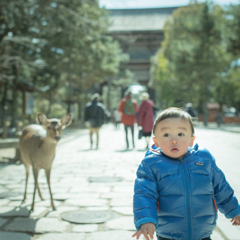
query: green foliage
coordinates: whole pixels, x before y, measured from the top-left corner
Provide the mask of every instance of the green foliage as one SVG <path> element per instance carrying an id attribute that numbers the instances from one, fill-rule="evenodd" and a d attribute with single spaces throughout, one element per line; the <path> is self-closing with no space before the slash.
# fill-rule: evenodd
<path id="1" fill-rule="evenodd" d="M 34 112 L 35 114 L 39 112 L 41 113 L 45 113 L 43 114 L 47 113 L 49 106 L 50 105 L 49 100 L 45 99 L 37 99 L 35 102 L 34 108 Z"/>
<path id="2" fill-rule="evenodd" d="M 239 62 L 240 54 L 240 4 L 231 6 L 224 12 L 224 17 L 225 21 L 222 30 L 225 42 L 227 46 L 227 50 L 230 55 L 232 62 L 231 66 L 227 68 L 224 75 L 220 79 L 216 89 L 222 94 L 216 94 L 219 101 L 223 99 L 225 103 L 235 107 L 239 113 L 240 111 L 240 80 L 239 76 L 240 70 Z M 221 84 L 222 81 L 222 86 Z"/>
<path id="3" fill-rule="evenodd" d="M 232 53 L 233 54 L 235 58 L 240 58 L 240 4 L 238 5 L 230 6 L 226 12 L 225 13 L 226 25 L 224 30 L 226 41 L 228 45 L 228 51 Z"/>
<path id="4" fill-rule="evenodd" d="M 216 83 L 219 83 L 219 75 L 231 64 L 231 57 L 227 52 L 227 45 L 224 40 L 223 31 L 226 23 L 223 10 L 218 6 L 208 3 L 199 4 L 195 2 L 186 7 L 177 9 L 173 14 L 173 18 L 166 22 L 164 29 L 164 39 L 161 50 L 158 54 L 158 64 L 155 71 L 151 74 L 157 74 L 150 83 L 159 87 L 160 94 L 159 97 L 162 103 L 168 103 L 180 106 L 187 102 L 191 102 L 199 109 L 200 113 L 204 112 L 204 108 L 209 100 L 214 96 L 216 88 Z M 164 107 L 169 104 L 165 104 Z"/>
<path id="5" fill-rule="evenodd" d="M 134 83 L 134 75 L 130 70 L 126 69 L 125 71 L 121 71 L 112 82 L 113 86 L 117 87 L 122 86 L 126 88 L 132 84 Z"/>
<path id="6" fill-rule="evenodd" d="M 55 117 L 53 118 L 60 118 L 67 113 L 66 109 L 64 108 L 63 104 L 55 103 L 56 104 L 52 104 L 51 108 L 50 115 L 49 117 L 51 118 Z"/>
<path id="7" fill-rule="evenodd" d="M 155 89 L 158 94 L 157 93 L 158 98 L 156 99 L 156 103 L 157 105 L 163 107 L 161 108 L 166 108 L 172 106 L 177 102 L 178 98 L 173 98 L 173 96 L 178 96 L 176 95 L 179 91 L 179 85 L 175 78 L 173 74 L 171 74 L 171 66 L 169 63 L 168 59 L 164 56 L 163 51 L 159 51 L 158 54 L 151 59 L 151 67 L 150 72 L 151 77 L 150 81 L 149 86 Z"/>
<path id="8" fill-rule="evenodd" d="M 240 73 L 240 69 L 238 66 L 237 68 L 233 68 L 226 74 L 220 75 L 215 85 L 214 94 L 215 99 L 221 104 L 227 104 L 227 105 L 235 107 L 239 112 L 240 108 L 240 77 L 239 79 Z"/>
<path id="9" fill-rule="evenodd" d="M 48 98 L 50 106 L 55 101 L 64 100 L 79 101 L 79 97 L 86 89 L 90 88 L 96 83 L 101 83 L 108 77 L 118 74 L 118 68 L 120 63 L 126 60 L 126 56 L 122 53 L 118 45 L 107 33 L 109 24 L 108 15 L 108 10 L 99 8 L 97 0 L 33 0 L 29 1 L 21 0 L 11 0 L 10 2 L 6 1 L 1 1 L 0 6 L 0 81 L 4 82 L 5 91 L 11 91 L 10 86 L 14 89 L 20 79 L 23 79 L 34 83 L 36 87 L 43 89 L 48 92 L 42 93 L 38 93 L 39 97 Z M 6 103 L 3 87 L 0 92 L 0 101 L 4 106 Z"/>

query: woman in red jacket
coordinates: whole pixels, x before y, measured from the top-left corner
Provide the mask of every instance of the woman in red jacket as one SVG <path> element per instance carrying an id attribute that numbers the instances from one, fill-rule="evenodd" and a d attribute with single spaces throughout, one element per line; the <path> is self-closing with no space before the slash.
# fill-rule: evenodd
<path id="1" fill-rule="evenodd" d="M 149 145 L 149 141 L 151 136 L 151 132 L 153 127 L 154 119 L 154 115 L 153 108 L 154 104 L 153 101 L 149 100 L 149 94 L 147 93 L 142 93 L 141 97 L 140 98 L 142 102 L 142 103 L 140 106 L 138 118 L 138 126 L 141 126 L 142 128 L 142 132 L 143 132 L 142 136 L 145 137 L 146 143 L 146 147 L 148 150 Z"/>
<path id="2" fill-rule="evenodd" d="M 132 94 L 129 88 L 125 93 L 125 97 L 121 100 L 118 110 L 122 115 L 121 123 L 125 124 L 124 125 L 126 140 L 127 149 L 129 148 L 128 133 L 128 128 L 130 128 L 132 136 L 132 142 L 133 148 L 135 148 L 134 137 L 134 124 L 136 121 L 136 114 L 138 111 L 138 106 L 136 100 L 132 99 L 131 94 L 132 96 Z"/>

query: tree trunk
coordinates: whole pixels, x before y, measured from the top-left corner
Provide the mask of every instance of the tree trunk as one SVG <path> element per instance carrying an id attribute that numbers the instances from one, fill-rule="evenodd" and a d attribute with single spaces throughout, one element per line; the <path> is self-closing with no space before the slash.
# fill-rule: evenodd
<path id="1" fill-rule="evenodd" d="M 22 120 L 24 123 L 26 112 L 26 92 L 24 91 L 22 91 Z"/>
<path id="2" fill-rule="evenodd" d="M 5 118 L 5 107 L 4 109 L 6 102 L 6 100 L 8 88 L 9 83 L 8 85 L 8 81 L 6 81 L 5 85 L 4 83 L 3 92 L 3 96 L 1 102 L 1 109 L 0 111 L 1 115 L 0 113 L 1 119 L 1 124 L 0 126 L 3 127 L 3 123 L 6 119 Z"/>
<path id="3" fill-rule="evenodd" d="M 11 123 L 10 127 L 13 128 L 17 127 L 16 126 L 17 114 L 17 91 L 18 75 L 18 67 L 15 65 L 13 65 L 13 73 L 14 77 L 13 84 L 13 94 L 12 103 L 11 114 L 12 118 L 11 119 Z"/>
<path id="4" fill-rule="evenodd" d="M 110 105 L 110 98 L 111 86 L 111 82 L 112 84 L 110 77 L 108 77 L 107 84 L 108 82 L 108 86 L 107 99 L 107 109 L 109 110 L 111 106 Z"/>
<path id="5" fill-rule="evenodd" d="M 216 117 L 217 126 L 220 127 L 221 127 L 221 125 L 223 122 L 224 117 L 223 110 L 223 102 L 219 102 L 220 108 L 219 106 L 219 110 Z"/>
<path id="6" fill-rule="evenodd" d="M 49 103 L 47 113 L 46 115 L 49 117 L 51 113 L 52 97 L 51 88 L 49 91 L 49 95 L 48 100 L 49 98 Z"/>
<path id="7" fill-rule="evenodd" d="M 208 83 L 211 82 L 210 79 L 210 51 L 209 40 L 208 38 L 207 47 L 207 55 L 206 64 L 207 62 L 206 69 L 206 78 L 205 85 L 206 91 L 205 95 L 203 111 L 204 111 L 204 126 L 207 126 L 208 124 L 208 110 L 207 103 L 208 105 L 209 96 Z"/>
<path id="8" fill-rule="evenodd" d="M 72 90 L 72 80 L 70 75 L 71 63 L 71 53 L 69 53 L 68 69 L 68 74 L 67 78 L 68 82 L 68 107 L 67 112 L 70 113 L 71 111 L 72 93 L 73 95 Z"/>
<path id="9" fill-rule="evenodd" d="M 82 83 L 80 79 L 79 84 L 78 100 L 78 120 L 79 122 L 83 122 L 84 120 L 84 115 L 85 105 L 82 105 L 86 102 L 83 101 L 82 92 Z M 81 78 L 83 78 L 82 75 L 81 73 Z"/>
<path id="10" fill-rule="evenodd" d="M 84 116 L 83 116 L 84 114 L 85 106 L 83 106 L 84 102 L 82 98 L 82 96 L 81 89 L 78 94 L 78 120 L 80 120 L 80 123 L 83 119 L 84 121 Z"/>
<path id="11" fill-rule="evenodd" d="M 71 103 L 69 101 L 68 104 L 67 113 L 70 113 L 71 111 Z"/>
<path id="12" fill-rule="evenodd" d="M 207 105 L 208 101 L 206 100 L 205 99 L 203 108 L 204 118 L 203 116 L 204 120 L 204 126 L 208 126 L 208 109 Z"/>

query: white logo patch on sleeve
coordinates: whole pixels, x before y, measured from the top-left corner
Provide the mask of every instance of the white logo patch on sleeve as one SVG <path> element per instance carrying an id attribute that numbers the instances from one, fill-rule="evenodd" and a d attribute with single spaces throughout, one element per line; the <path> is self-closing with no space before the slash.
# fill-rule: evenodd
<path id="1" fill-rule="evenodd" d="M 197 161 L 195 162 L 194 162 L 196 166 L 204 166 L 204 162 Z"/>

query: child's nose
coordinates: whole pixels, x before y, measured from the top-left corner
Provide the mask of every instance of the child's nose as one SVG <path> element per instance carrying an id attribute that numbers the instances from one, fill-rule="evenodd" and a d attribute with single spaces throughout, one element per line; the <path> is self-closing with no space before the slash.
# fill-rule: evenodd
<path id="1" fill-rule="evenodd" d="M 171 142 L 171 144 L 177 144 L 178 142 L 178 140 L 176 139 L 172 139 Z"/>

